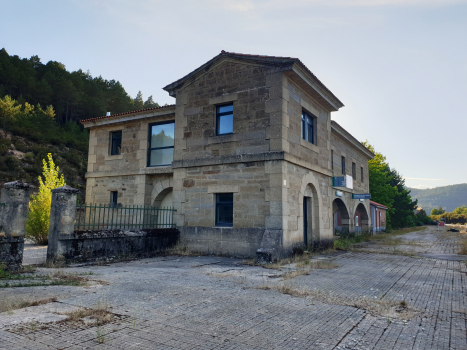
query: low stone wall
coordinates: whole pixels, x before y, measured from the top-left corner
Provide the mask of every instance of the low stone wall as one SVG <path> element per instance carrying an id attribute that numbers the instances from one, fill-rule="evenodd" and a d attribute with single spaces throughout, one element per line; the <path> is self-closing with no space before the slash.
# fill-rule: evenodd
<path id="1" fill-rule="evenodd" d="M 5 265 L 5 269 L 6 268 L 13 271 L 22 269 L 23 252 L 24 244 L 24 237 L 0 237 L 0 264 Z"/>
<path id="2" fill-rule="evenodd" d="M 244 258 L 252 258 L 256 257 L 256 253 L 261 244 L 265 228 L 245 228 L 205 227 L 179 227 L 180 233 L 180 243 L 193 251 L 205 254 L 216 254 L 241 257 Z"/>
<path id="3" fill-rule="evenodd" d="M 69 234 L 59 235 L 56 244 L 56 248 L 55 257 L 63 256 L 66 261 L 90 261 L 105 260 L 122 257 L 135 258 L 139 258 L 153 255 L 175 245 L 179 238 L 179 231 L 176 229 L 143 229 L 136 232 L 115 230 L 99 231 L 80 231 Z"/>

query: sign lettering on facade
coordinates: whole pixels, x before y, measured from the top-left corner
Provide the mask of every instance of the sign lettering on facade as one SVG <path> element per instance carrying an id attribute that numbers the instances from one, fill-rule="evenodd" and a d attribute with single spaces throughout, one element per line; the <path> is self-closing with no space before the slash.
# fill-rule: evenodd
<path id="1" fill-rule="evenodd" d="M 371 199 L 371 194 L 352 194 L 352 199 Z"/>

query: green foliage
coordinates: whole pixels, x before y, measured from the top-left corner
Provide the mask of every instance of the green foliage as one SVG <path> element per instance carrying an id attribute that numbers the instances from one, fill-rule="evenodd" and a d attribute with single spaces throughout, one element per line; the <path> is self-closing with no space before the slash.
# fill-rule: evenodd
<path id="1" fill-rule="evenodd" d="M 410 194 L 410 190 L 406 190 L 405 181 L 395 169 L 391 169 L 387 161 L 385 156 L 375 150 L 373 146 L 367 141 L 361 143 L 376 155 L 368 162 L 369 168 L 369 186 L 372 199 L 373 200 L 388 207 L 386 218 L 386 227 L 388 231 L 392 228 L 410 227 L 415 226 L 418 221 L 414 216 L 413 209 L 417 205 L 417 201 L 413 201 Z"/>
<path id="2" fill-rule="evenodd" d="M 26 237 L 38 244 L 46 244 L 48 241 L 48 235 L 52 194 L 51 190 L 65 185 L 65 181 L 63 175 L 59 175 L 59 167 L 56 167 L 51 154 L 47 154 L 48 162 L 43 159 L 43 179 L 39 176 L 39 192 L 37 196 L 31 196 L 30 209 L 26 225 Z"/>
<path id="3" fill-rule="evenodd" d="M 437 208 L 433 208 L 431 211 L 431 215 L 433 216 L 434 215 L 440 215 L 445 213 L 446 212 L 440 205 L 438 209 Z"/>
<path id="4" fill-rule="evenodd" d="M 430 217 L 431 219 L 436 221 L 440 221 L 441 218 L 444 218 L 446 223 L 451 224 L 466 224 L 467 222 L 467 214 L 446 213 L 439 215 L 431 215 Z"/>
<path id="5" fill-rule="evenodd" d="M 464 205 L 462 205 L 462 206 L 455 209 L 454 209 L 453 213 L 456 214 L 467 214 L 467 207 Z"/>
<path id="6" fill-rule="evenodd" d="M 85 73 L 81 70 L 71 72 L 67 71 L 65 65 L 59 62 L 53 61 L 43 64 L 38 56 L 33 56 L 29 59 L 12 56 L 10 56 L 4 48 L 0 50 L 0 98 L 7 94 L 18 101 L 21 106 L 26 101 L 33 105 L 52 106 L 56 114 L 56 122 L 61 125 L 82 120 L 82 119 L 103 116 L 108 110 L 114 114 L 146 108 L 158 107 L 151 96 L 143 103 L 143 93 L 139 92 L 135 99 L 132 99 L 118 81 L 104 79 L 100 76 L 92 77 L 89 71 Z M 9 117 L 3 119 L 5 123 Z"/>

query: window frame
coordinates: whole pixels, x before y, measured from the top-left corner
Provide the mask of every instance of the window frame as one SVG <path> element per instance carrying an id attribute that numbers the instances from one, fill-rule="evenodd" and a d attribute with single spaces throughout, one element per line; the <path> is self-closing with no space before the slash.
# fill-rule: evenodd
<path id="1" fill-rule="evenodd" d="M 159 122 L 151 123 L 148 124 L 148 136 L 147 163 L 147 167 L 156 167 L 169 166 L 173 164 L 171 163 L 169 164 L 151 165 L 150 162 L 151 151 L 161 149 L 170 149 L 170 148 L 174 149 L 175 143 L 175 134 L 174 137 L 174 146 L 158 147 L 151 148 L 152 131 L 152 127 L 158 125 L 170 124 L 174 124 L 174 131 L 175 129 L 175 120 L 170 120 L 168 121 L 163 121 Z"/>
<path id="2" fill-rule="evenodd" d="M 356 163 L 354 162 L 352 162 L 352 177 L 355 181 L 357 179 L 356 170 Z"/>
<path id="3" fill-rule="evenodd" d="M 317 140 L 316 129 L 316 120 L 317 118 L 313 114 L 306 111 L 307 110 L 302 110 L 301 119 L 301 138 L 304 140 L 309 142 L 314 145 L 317 145 L 316 138 Z M 312 130 L 311 135 L 311 142 L 310 139 L 309 130 L 308 126 L 310 125 Z"/>
<path id="4" fill-rule="evenodd" d="M 118 191 L 110 191 L 110 206 L 114 208 L 117 208 L 118 206 Z"/>
<path id="5" fill-rule="evenodd" d="M 216 193 L 215 196 L 215 226 L 218 227 L 233 227 L 233 204 L 234 200 L 233 198 L 233 193 Z M 230 206 L 232 211 L 232 221 L 231 223 L 227 222 L 220 222 L 219 213 L 219 209 L 220 209 L 224 207 L 227 207 Z M 230 202 L 220 202 L 219 199 L 220 195 L 228 195 L 230 194 L 232 197 L 232 201 Z"/>
<path id="6" fill-rule="evenodd" d="M 226 135 L 233 134 L 233 118 L 234 114 L 233 109 L 233 102 L 229 102 L 229 103 L 220 104 L 215 106 L 216 110 L 216 115 L 215 132 L 216 136 Z M 228 133 L 220 133 L 219 129 L 220 123 L 219 124 L 220 117 L 225 116 L 227 115 L 232 115 L 232 131 Z M 225 107 L 227 106 L 232 106 L 232 111 L 224 112 L 219 112 L 220 108 Z"/>
<path id="7" fill-rule="evenodd" d="M 343 156 L 341 156 L 341 161 L 342 175 L 346 175 L 345 162 L 345 157 Z"/>
<path id="8" fill-rule="evenodd" d="M 333 163 L 334 156 L 334 152 L 331 148 L 331 169 L 333 172 L 334 168 L 334 161 Z"/>
<path id="9" fill-rule="evenodd" d="M 123 135 L 122 130 L 114 130 L 116 131 L 111 131 L 110 134 L 109 155 L 119 155 L 123 153 L 121 151 L 122 147 L 122 143 Z M 114 135 L 116 134 L 119 133 L 120 135 L 119 140 L 120 138 L 120 144 L 118 148 L 117 146 L 118 153 L 114 153 Z"/>
<path id="10" fill-rule="evenodd" d="M 364 180 L 364 170 L 362 166 L 361 168 L 361 181 L 363 184 Z"/>

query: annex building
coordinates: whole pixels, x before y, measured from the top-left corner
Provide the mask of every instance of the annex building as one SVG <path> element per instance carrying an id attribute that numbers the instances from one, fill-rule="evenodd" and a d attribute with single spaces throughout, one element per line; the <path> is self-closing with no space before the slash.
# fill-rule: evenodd
<path id="1" fill-rule="evenodd" d="M 367 229 L 369 224 L 370 200 L 352 199 L 355 194 L 369 193 L 368 162 L 374 155 L 330 117 L 344 105 L 299 59 L 223 52 L 187 75 L 163 88 L 176 100 L 174 105 L 105 116 L 81 121 L 90 132 L 86 196 L 87 203 L 104 203 L 173 206 L 176 210 L 173 220 L 179 230 L 182 244 L 195 251 L 250 257 L 256 254 L 274 256 L 292 251 L 293 247 L 306 245 L 315 249 L 331 245 L 338 215 L 340 229 Z"/>

